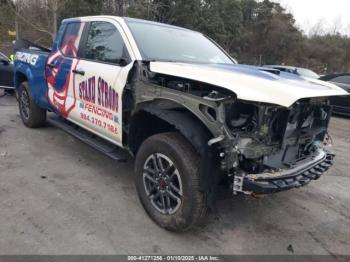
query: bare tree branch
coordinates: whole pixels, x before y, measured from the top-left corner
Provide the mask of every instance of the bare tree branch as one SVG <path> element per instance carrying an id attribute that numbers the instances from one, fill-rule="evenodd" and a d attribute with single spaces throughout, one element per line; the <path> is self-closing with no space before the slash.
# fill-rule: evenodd
<path id="1" fill-rule="evenodd" d="M 15 13 L 16 17 L 20 18 L 24 23 L 30 26 L 36 30 L 40 32 L 48 34 L 52 39 L 54 38 L 55 34 L 52 32 L 48 31 L 48 30 L 41 27 L 32 22 L 24 17 L 19 10 L 19 6 L 17 6 L 17 1 L 7 0 L 8 4 L 14 13 Z M 14 6 L 11 4 L 12 2 L 14 5 Z"/>

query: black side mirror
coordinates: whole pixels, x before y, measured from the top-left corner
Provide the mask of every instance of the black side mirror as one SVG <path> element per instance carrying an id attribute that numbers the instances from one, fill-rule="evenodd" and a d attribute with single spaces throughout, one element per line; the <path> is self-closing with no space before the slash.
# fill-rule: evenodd
<path id="1" fill-rule="evenodd" d="M 120 60 L 119 58 L 118 64 L 122 67 L 123 67 L 129 64 L 131 62 L 127 60 L 128 59 L 122 58 Z"/>

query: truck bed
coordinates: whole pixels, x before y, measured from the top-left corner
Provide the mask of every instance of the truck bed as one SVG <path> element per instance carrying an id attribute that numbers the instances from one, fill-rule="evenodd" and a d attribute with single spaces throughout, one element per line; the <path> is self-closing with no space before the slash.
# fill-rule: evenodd
<path id="1" fill-rule="evenodd" d="M 17 51 L 15 55 L 15 87 L 18 88 L 20 84 L 25 79 L 32 88 L 32 94 L 35 101 L 38 105 L 44 108 L 48 108 L 50 106 L 47 100 L 47 85 L 46 81 L 45 70 L 46 62 L 49 56 L 49 51 L 30 48 L 22 48 Z"/>

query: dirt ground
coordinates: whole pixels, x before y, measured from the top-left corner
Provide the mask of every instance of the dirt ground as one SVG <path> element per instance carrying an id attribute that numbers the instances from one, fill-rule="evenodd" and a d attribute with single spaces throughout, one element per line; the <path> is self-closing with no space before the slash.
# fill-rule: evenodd
<path id="1" fill-rule="evenodd" d="M 117 163 L 86 145 L 50 125 L 40 129 L 28 129 L 21 123 L 15 99 L 11 97 L 1 97 L 0 105 L 0 254 L 209 254 L 350 254 L 350 119 L 333 117 L 330 132 L 333 137 L 334 148 L 337 155 L 335 165 L 327 175 L 303 188 L 277 194 L 260 199 L 256 199 L 246 196 L 234 197 L 223 193 L 218 202 L 218 213 L 209 215 L 207 225 L 183 234 L 170 233 L 160 228 L 149 219 L 138 200 L 133 182 L 133 162 Z"/>

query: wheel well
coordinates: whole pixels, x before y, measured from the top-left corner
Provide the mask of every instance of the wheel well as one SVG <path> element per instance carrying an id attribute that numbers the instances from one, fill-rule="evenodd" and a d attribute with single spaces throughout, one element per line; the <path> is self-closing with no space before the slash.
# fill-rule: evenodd
<path id="1" fill-rule="evenodd" d="M 20 72 L 16 72 L 15 78 L 15 82 L 16 88 L 18 88 L 22 82 L 28 81 L 27 80 L 27 79 L 26 75 Z"/>
<path id="2" fill-rule="evenodd" d="M 177 129 L 172 125 L 159 117 L 144 110 L 141 110 L 135 114 L 132 118 L 130 128 L 128 135 L 127 142 L 130 149 L 135 155 L 143 142 L 149 137 L 156 134 L 174 131 Z"/>
<path id="3" fill-rule="evenodd" d="M 213 136 L 205 125 L 192 113 L 185 108 L 169 109 L 144 108 L 132 116 L 130 123 L 130 127 L 125 135 L 125 139 L 124 144 L 127 143 L 129 148 L 133 154 L 136 154 L 143 141 L 153 135 L 161 133 L 178 131 L 193 145 L 197 152 L 201 151 L 203 147 L 203 143 L 206 144 L 209 139 L 213 138 Z"/>
<path id="4" fill-rule="evenodd" d="M 144 108 L 133 115 L 126 140 L 131 151 L 135 155 L 144 140 L 153 135 L 166 132 L 172 132 L 176 131 L 182 134 L 191 144 L 200 157 L 200 175 L 201 173 L 200 186 L 201 190 L 208 192 L 208 205 L 215 210 L 216 186 L 221 178 L 220 163 L 218 151 L 215 145 L 209 147 L 208 142 L 213 136 L 208 129 L 196 116 L 186 109 L 179 109 L 168 110 L 164 109 Z"/>

